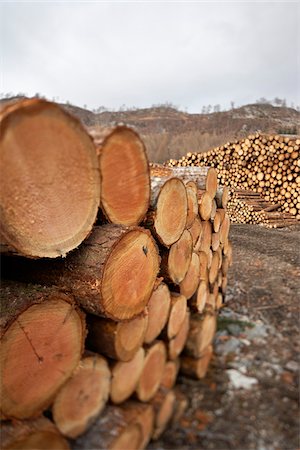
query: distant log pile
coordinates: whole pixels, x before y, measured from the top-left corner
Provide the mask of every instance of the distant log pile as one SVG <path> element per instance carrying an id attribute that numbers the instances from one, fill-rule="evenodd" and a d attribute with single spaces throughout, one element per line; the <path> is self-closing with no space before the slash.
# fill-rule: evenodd
<path id="1" fill-rule="evenodd" d="M 180 418 L 188 403 L 176 385 L 177 373 L 200 378 L 205 376 L 212 353 L 212 343 L 216 328 L 216 317 L 225 300 L 228 269 L 232 260 L 232 247 L 228 238 L 230 223 L 226 210 L 228 198 L 227 189 L 218 190 L 216 169 L 203 167 L 197 170 L 176 170 L 157 166 L 150 171 L 141 139 L 135 132 L 125 127 L 114 128 L 94 143 L 81 127 L 75 123 L 68 129 L 69 116 L 61 116 L 58 106 L 35 100 L 31 103 L 23 102 L 1 116 L 5 120 L 4 149 L 0 156 L 2 166 L 9 164 L 13 187 L 1 185 L 2 236 L 13 236 L 10 241 L 4 239 L 2 264 L 4 277 L 1 284 L 0 359 L 0 394 L 3 449 L 19 448 L 84 449 L 143 449 L 151 439 L 157 439 L 171 422 Z M 64 258 L 57 257 L 70 251 L 70 246 L 43 253 L 45 237 L 61 244 L 65 236 L 60 223 L 66 215 L 67 224 L 76 218 L 76 197 L 84 210 L 86 203 L 101 205 L 97 220 L 94 212 L 94 224 L 85 227 L 86 238 Z M 84 156 L 87 152 L 98 165 L 80 174 L 87 180 L 68 180 L 68 174 L 79 165 L 77 151 Z M 85 192 L 82 197 L 80 189 L 89 183 L 96 185 L 97 201 Z M 23 207 L 11 213 L 14 197 L 7 199 L 11 188 L 18 199 L 17 203 Z M 53 150 L 59 143 L 69 155 L 61 161 L 58 152 Z M 25 208 L 36 213 L 37 228 L 31 226 L 32 215 Z M 44 156 L 43 175 L 34 175 Z M 57 184 L 64 194 L 52 201 Z M 66 165 L 57 179 L 53 167 L 59 171 L 62 162 Z M 70 152 L 68 139 L 71 135 L 74 155 Z M 8 149 L 20 156 L 11 158 Z M 72 136 L 79 132 L 80 143 Z M 47 156 L 39 155 L 47 150 Z M 46 192 L 50 197 L 47 205 Z M 20 184 L 17 175 L 24 181 Z"/>
<path id="2" fill-rule="evenodd" d="M 283 216 L 278 214 L 278 223 L 286 219 L 285 214 L 289 214 L 300 220 L 300 161 L 299 157 L 300 139 L 291 138 L 278 135 L 266 136 L 257 133 L 244 139 L 223 145 L 205 153 L 188 153 L 179 160 L 169 160 L 168 165 L 172 167 L 203 166 L 211 166 L 217 168 L 220 185 L 228 186 L 232 190 L 243 190 L 261 194 L 264 200 L 272 205 L 278 205 L 278 212 L 282 212 Z M 253 221 L 257 220 L 253 215 Z M 267 219 L 272 219 L 271 215 Z"/>

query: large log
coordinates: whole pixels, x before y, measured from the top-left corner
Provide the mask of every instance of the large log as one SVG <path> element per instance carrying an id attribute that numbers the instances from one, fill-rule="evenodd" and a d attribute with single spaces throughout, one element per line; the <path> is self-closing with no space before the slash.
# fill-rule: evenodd
<path id="1" fill-rule="evenodd" d="M 194 314 L 191 317 L 190 324 L 190 328 L 184 350 L 185 354 L 194 358 L 198 358 L 201 357 L 202 353 L 212 342 L 215 334 L 216 328 L 216 316 L 213 312 L 209 311 L 205 311 L 202 315 Z"/>
<path id="2" fill-rule="evenodd" d="M 184 230 L 181 236 L 178 241 L 171 245 L 170 250 L 164 249 L 161 251 L 162 257 L 161 270 L 160 275 L 168 282 L 174 283 L 178 285 L 185 277 L 190 265 L 192 256 L 193 246 L 192 238 L 191 234 L 188 230 Z"/>
<path id="3" fill-rule="evenodd" d="M 125 126 L 118 126 L 116 127 L 99 130 L 95 129 L 90 130 L 97 148 L 99 156 L 99 163 L 101 175 L 101 206 L 104 213 L 108 220 L 113 223 L 129 226 L 138 225 L 144 218 L 149 207 L 150 193 L 150 178 L 148 161 L 144 144 L 138 133 L 132 129 Z"/>
<path id="4" fill-rule="evenodd" d="M 4 109 L 0 114 L 1 133 L 0 138 L 1 149 L 0 156 L 0 190 L 1 194 L 0 207 L 0 251 L 12 252 L 34 258 L 43 257 L 53 258 L 66 255 L 69 251 L 77 247 L 89 234 L 95 221 L 100 201 L 100 175 L 95 147 L 90 137 L 78 120 L 70 115 L 57 105 L 43 100 L 33 99 L 18 102 Z"/>
<path id="5" fill-rule="evenodd" d="M 213 350 L 212 345 L 210 345 L 204 350 L 199 358 L 194 358 L 187 356 L 182 356 L 180 362 L 180 372 L 185 375 L 197 379 L 201 379 L 205 377 L 208 370 L 209 364 L 213 354 Z"/>
<path id="6" fill-rule="evenodd" d="M 151 210 L 148 214 L 145 220 L 145 226 L 149 227 L 162 245 L 168 247 L 178 240 L 186 227 L 188 202 L 186 188 L 182 180 L 178 178 L 167 178 L 167 180 L 162 177 L 151 177 Z"/>
<path id="7" fill-rule="evenodd" d="M 72 376 L 63 386 L 55 397 L 52 407 L 52 412 L 54 421 L 57 427 L 63 435 L 73 439 L 84 433 L 104 408 L 109 398 L 111 375 L 108 365 L 105 359 L 97 354 L 86 356 L 82 359 L 78 367 Z"/>
<path id="8" fill-rule="evenodd" d="M 142 441 L 140 445 L 139 450 L 145 449 L 151 438 L 153 430 L 154 424 L 154 413 L 153 406 L 149 403 L 143 403 L 133 400 L 129 400 L 119 405 L 120 409 L 125 413 L 127 418 L 133 423 L 137 423 L 141 427 L 142 437 Z M 123 450 L 129 450 L 128 448 Z"/>
<path id="9" fill-rule="evenodd" d="M 181 281 L 180 286 L 180 290 L 181 294 L 185 296 L 187 299 L 191 298 L 197 289 L 198 285 L 199 285 L 200 267 L 199 257 L 197 253 L 193 252 L 192 255 L 191 262 L 187 272 L 183 280 Z"/>
<path id="10" fill-rule="evenodd" d="M 190 312 L 187 308 L 185 318 L 183 322 L 179 331 L 175 337 L 168 342 L 168 355 L 169 359 L 174 360 L 176 360 L 182 351 L 186 343 L 189 331 L 190 321 Z"/>
<path id="11" fill-rule="evenodd" d="M 159 335 L 165 326 L 168 321 L 171 301 L 171 297 L 170 292 L 168 286 L 164 283 L 160 283 L 157 287 L 153 292 L 150 298 L 149 302 L 147 306 L 148 310 L 148 321 L 145 336 L 144 343 L 149 344 L 155 340 Z"/>
<path id="12" fill-rule="evenodd" d="M 147 316 L 141 315 L 135 318 L 125 322 L 117 322 L 88 314 L 87 318 L 88 330 L 89 330 L 86 344 L 88 348 L 96 352 L 101 353 L 112 359 L 119 360 L 125 362 L 131 360 L 142 345 L 143 344 L 148 320 Z"/>
<path id="13" fill-rule="evenodd" d="M 146 349 L 146 354 L 144 362 L 144 366 L 136 390 L 136 394 L 139 400 L 145 402 L 150 400 L 154 396 L 156 392 L 159 387 L 161 380 L 163 376 L 166 359 L 166 349 L 164 343 L 161 341 L 156 341 Z"/>
<path id="14" fill-rule="evenodd" d="M 126 362 L 120 361 L 112 362 L 111 365 L 112 379 L 110 397 L 111 401 L 115 404 L 119 404 L 123 402 L 129 398 L 134 392 L 138 383 L 144 366 L 145 350 L 141 347 L 130 361 Z"/>
<path id="15" fill-rule="evenodd" d="M 165 338 L 169 340 L 175 337 L 178 333 L 186 317 L 187 301 L 186 297 L 184 295 L 176 293 L 171 293 L 171 303 L 169 316 L 167 324 L 165 328 L 162 333 Z"/>
<path id="16" fill-rule="evenodd" d="M 43 410 L 49 406 L 60 387 L 66 382 L 78 365 L 81 357 L 85 335 L 84 315 L 77 309 L 72 298 L 52 288 L 46 288 L 39 286 L 6 283 L 2 282 L 1 291 L 1 310 L 0 333 L 1 338 L 0 353 L 0 380 L 1 418 L 8 418 L 24 419 L 39 415 Z"/>
<path id="17" fill-rule="evenodd" d="M 11 277 L 18 277 L 35 282 L 51 285 L 55 285 L 71 293 L 84 309 L 93 314 L 109 317 L 114 320 L 128 320 L 140 314 L 144 309 L 150 297 L 155 283 L 160 261 L 156 244 L 149 231 L 138 227 L 128 228 L 111 224 L 107 224 L 100 227 L 95 227 L 92 233 L 80 248 L 71 253 L 68 258 L 62 260 L 46 261 L 31 261 L 19 259 L 14 261 L 9 260 L 4 263 Z"/>
<path id="18" fill-rule="evenodd" d="M 167 426 L 169 421 L 170 421 L 174 411 L 175 403 L 176 398 L 173 390 L 169 390 L 161 386 L 157 392 L 154 397 L 151 401 L 151 403 L 154 409 L 155 418 L 154 423 L 154 428 L 152 438 L 153 440 L 157 440 L 165 430 Z"/>
<path id="19" fill-rule="evenodd" d="M 26 420 L 22 421 L 6 422 L 1 423 L 1 449 L 4 450 L 70 450 L 70 447 L 68 443 L 59 432 L 53 423 L 49 420 L 42 416 L 36 419 Z"/>

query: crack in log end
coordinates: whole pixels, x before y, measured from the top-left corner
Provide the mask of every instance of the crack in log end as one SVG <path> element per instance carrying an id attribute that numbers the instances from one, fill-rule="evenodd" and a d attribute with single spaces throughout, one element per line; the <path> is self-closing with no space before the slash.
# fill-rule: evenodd
<path id="1" fill-rule="evenodd" d="M 142 246 L 142 249 L 145 255 L 147 256 L 148 252 L 148 248 L 146 246 Z"/>
<path id="2" fill-rule="evenodd" d="M 62 324 L 64 325 L 70 317 L 72 313 L 74 308 L 73 305 L 70 305 L 70 307 L 66 314 L 66 315 L 63 320 Z"/>
<path id="3" fill-rule="evenodd" d="M 25 330 L 25 329 L 20 322 L 18 318 L 16 321 L 18 324 L 20 328 L 24 334 L 34 353 L 37 358 L 38 362 L 39 363 L 41 364 L 44 360 L 44 358 L 38 354 L 31 340 Z"/>

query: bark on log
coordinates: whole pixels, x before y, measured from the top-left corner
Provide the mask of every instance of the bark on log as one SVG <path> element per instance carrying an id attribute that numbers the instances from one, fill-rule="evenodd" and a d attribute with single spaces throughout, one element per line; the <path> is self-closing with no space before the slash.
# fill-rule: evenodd
<path id="1" fill-rule="evenodd" d="M 157 341 L 146 349 L 146 354 L 144 362 L 144 366 L 136 390 L 136 394 L 139 400 L 143 402 L 147 402 L 154 396 L 156 392 L 159 387 L 163 374 L 166 361 L 166 349 L 164 343 L 161 341 Z"/>
<path id="2" fill-rule="evenodd" d="M 56 425 L 62 434 L 69 438 L 74 439 L 85 432 L 104 408 L 108 400 L 110 390 L 111 374 L 106 360 L 100 356 L 95 354 L 93 355 L 85 356 L 81 361 L 78 367 L 71 378 L 66 382 L 55 397 L 52 407 L 53 418 Z"/>
<path id="3" fill-rule="evenodd" d="M 85 323 L 83 314 L 76 307 L 72 298 L 63 294 L 52 288 L 46 288 L 39 286 L 16 284 L 12 284 L 2 281 L 1 292 L 1 310 L 0 333 L 1 338 L 0 357 L 0 381 L 1 419 L 23 419 L 38 416 L 43 410 L 49 406 L 58 390 L 72 374 L 79 362 L 82 354 L 85 331 Z"/>
<path id="4" fill-rule="evenodd" d="M 204 350 L 206 348 L 211 344 L 215 334 L 216 328 L 216 317 L 214 313 L 207 311 L 201 315 L 193 314 L 190 321 L 190 328 L 184 351 L 185 355 L 191 356 L 195 358 L 199 358 Z"/>
<path id="5" fill-rule="evenodd" d="M 59 432 L 53 423 L 44 417 L 40 417 L 36 419 L 1 423 L 1 449 L 6 450 L 70 450 L 70 447 L 68 443 Z"/>
<path id="6" fill-rule="evenodd" d="M 165 326 L 168 320 L 170 311 L 171 297 L 170 292 L 168 287 L 165 283 L 161 283 L 153 292 L 150 298 L 149 302 L 147 306 L 148 310 L 148 321 L 144 341 L 147 344 L 149 344 L 155 340 L 159 335 Z"/>
<path id="7" fill-rule="evenodd" d="M 100 227 L 95 227 L 92 233 L 84 243 L 64 260 L 48 261 L 31 261 L 19 259 L 14 261 L 9 260 L 5 262 L 5 267 L 12 272 L 12 277 L 19 277 L 31 281 L 51 285 L 56 285 L 67 292 L 71 292 L 84 309 L 93 314 L 109 317 L 114 320 L 129 320 L 142 312 L 148 302 L 154 286 L 159 267 L 159 257 L 156 244 L 149 231 L 138 227 L 128 228 L 116 225 L 108 224 Z"/>
<path id="8" fill-rule="evenodd" d="M 178 240 L 186 227 L 187 213 L 187 208 L 188 206 L 186 188 L 182 180 L 178 178 L 170 178 L 166 181 L 164 178 L 156 177 L 151 177 L 151 210 L 148 214 L 144 222 L 145 226 L 150 228 L 162 245 L 168 247 Z"/>
<path id="9" fill-rule="evenodd" d="M 161 387 L 151 401 L 151 403 L 154 409 L 154 413 L 155 417 L 154 422 L 154 428 L 152 436 L 152 440 L 157 440 L 165 430 L 173 414 L 174 410 L 175 402 L 176 398 L 173 390 L 169 390 L 165 388 Z"/>
<path id="10" fill-rule="evenodd" d="M 124 449 L 140 450 L 143 439 L 143 436 L 141 426 L 137 423 L 133 423 L 131 415 L 117 406 L 108 405 L 104 412 L 88 430 L 85 434 L 76 439 L 72 448 L 75 450 L 126 450 Z"/>
<path id="11" fill-rule="evenodd" d="M 131 360 L 139 349 L 143 344 L 147 326 L 148 317 L 142 315 L 130 320 L 126 322 L 115 322 L 109 319 L 106 319 L 91 315 L 87 315 L 88 331 L 87 342 L 86 344 L 89 349 L 102 354 L 110 358 L 126 362 Z"/>
<path id="12" fill-rule="evenodd" d="M 111 363 L 111 368 L 112 378 L 110 396 L 111 401 L 115 404 L 119 404 L 125 401 L 133 394 L 135 390 L 141 375 L 144 365 L 145 352 L 143 348 L 140 348 L 131 360 L 127 362 L 118 361 L 118 362 Z"/>
<path id="13" fill-rule="evenodd" d="M 99 164 L 101 175 L 101 206 L 105 215 L 110 222 L 127 226 L 131 226 L 138 225 L 144 218 L 149 207 L 150 195 L 150 174 L 148 161 L 145 146 L 140 136 L 132 129 L 125 126 L 118 126 L 113 128 L 108 128 L 104 130 L 90 130 L 97 148 L 99 157 Z"/>
<path id="14" fill-rule="evenodd" d="M 171 245 L 169 251 L 166 249 L 162 250 L 161 254 L 162 254 L 161 270 L 160 275 L 163 276 L 166 281 L 178 285 L 185 277 L 191 262 L 193 247 L 192 238 L 191 234 L 188 230 L 184 230 L 181 236 L 178 241 Z"/>
<path id="15" fill-rule="evenodd" d="M 1 199 L 0 204 L 0 251 L 10 252 L 34 258 L 45 257 L 54 258 L 65 255 L 79 245 L 89 234 L 95 221 L 100 201 L 100 175 L 95 147 L 90 137 L 79 121 L 56 104 L 36 99 L 22 100 L 6 108 L 0 114 L 1 137 L 0 168 L 1 173 L 0 184 Z"/>

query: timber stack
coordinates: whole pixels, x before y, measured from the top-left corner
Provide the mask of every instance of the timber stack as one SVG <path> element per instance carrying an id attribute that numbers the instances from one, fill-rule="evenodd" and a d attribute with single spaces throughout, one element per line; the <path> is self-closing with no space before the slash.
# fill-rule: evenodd
<path id="1" fill-rule="evenodd" d="M 179 160 L 169 160 L 168 165 L 172 167 L 207 166 L 215 167 L 218 171 L 218 178 L 221 185 L 227 186 L 232 190 L 245 190 L 261 194 L 264 200 L 272 205 L 277 205 L 278 212 L 283 212 L 282 216 L 278 215 L 278 222 L 282 222 L 286 213 L 300 220 L 300 160 L 299 156 L 300 138 L 277 135 L 265 135 L 257 133 L 244 139 L 228 143 L 204 153 L 188 153 Z"/>
<path id="2" fill-rule="evenodd" d="M 2 449 L 144 449 L 151 439 L 158 439 L 171 422 L 178 421 L 187 406 L 187 400 L 176 384 L 178 374 L 200 378 L 205 376 L 211 357 L 217 314 L 225 300 L 227 274 L 232 258 L 232 247 L 228 238 L 230 223 L 226 210 L 228 189 L 218 189 L 216 169 L 204 167 L 192 171 L 149 166 L 143 141 L 135 131 L 125 126 L 87 133 L 75 119 L 55 105 L 41 100 L 25 100 L 6 108 L 1 114 L 1 147 L 0 162 L 3 176 L 1 180 L 1 243 L 3 278 L 1 286 L 0 359 Z"/>

